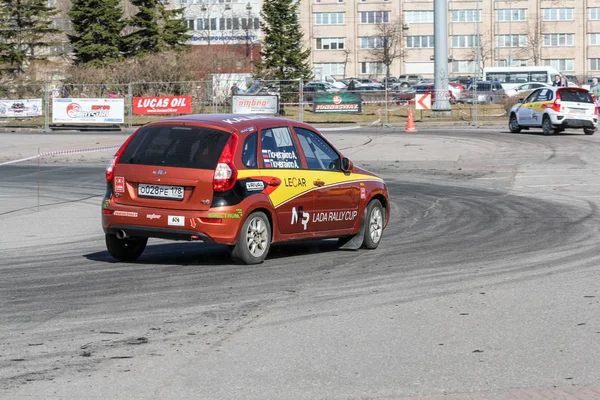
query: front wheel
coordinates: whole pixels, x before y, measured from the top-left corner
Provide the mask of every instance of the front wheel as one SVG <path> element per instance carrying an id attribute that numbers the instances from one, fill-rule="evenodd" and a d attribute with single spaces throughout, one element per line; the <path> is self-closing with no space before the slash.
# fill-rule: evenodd
<path id="1" fill-rule="evenodd" d="M 584 131 L 585 135 L 593 135 L 595 133 L 596 129 L 597 128 L 584 128 Z"/>
<path id="2" fill-rule="evenodd" d="M 364 234 L 364 239 L 363 246 L 368 249 L 373 249 L 377 248 L 381 240 L 384 224 L 384 212 L 380 201 L 374 198 L 368 205 L 366 215 L 366 228 Z"/>
<path id="3" fill-rule="evenodd" d="M 271 229 L 269 221 L 267 217 L 263 212 L 258 211 L 249 215 L 243 226 L 237 243 L 234 247 L 231 256 L 233 261 L 239 264 L 257 264 L 263 262 L 267 255 L 271 244 Z"/>
<path id="4" fill-rule="evenodd" d="M 509 121 L 509 129 L 511 133 L 517 133 L 521 132 L 521 128 L 518 122 L 517 118 L 515 114 L 511 114 Z"/>
<path id="5" fill-rule="evenodd" d="M 105 234 L 105 240 L 108 252 L 111 256 L 120 261 L 135 261 L 143 252 L 147 244 L 148 238 L 137 237 L 120 239 L 114 234 Z"/>
<path id="6" fill-rule="evenodd" d="M 549 117 L 545 115 L 543 118 L 542 124 L 542 128 L 543 134 L 547 136 L 552 134 L 553 132 L 553 126 Z"/>

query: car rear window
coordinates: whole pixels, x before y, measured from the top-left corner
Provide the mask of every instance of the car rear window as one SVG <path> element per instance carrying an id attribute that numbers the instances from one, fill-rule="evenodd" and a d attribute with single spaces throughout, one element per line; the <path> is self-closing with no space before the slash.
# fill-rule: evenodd
<path id="1" fill-rule="evenodd" d="M 215 169 L 221 153 L 231 133 L 201 127 L 179 126 L 148 126 L 140 129 L 130 142 L 120 158 L 119 163 L 145 165 L 205 169 Z"/>
<path id="2" fill-rule="evenodd" d="M 559 90 L 560 96 L 562 101 L 575 102 L 594 103 L 590 93 L 588 91 L 575 89 L 564 88 Z"/>

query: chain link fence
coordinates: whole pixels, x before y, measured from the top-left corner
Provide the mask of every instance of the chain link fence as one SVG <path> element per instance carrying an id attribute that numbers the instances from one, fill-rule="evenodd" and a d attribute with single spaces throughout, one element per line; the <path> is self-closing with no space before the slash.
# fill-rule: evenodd
<path id="1" fill-rule="evenodd" d="M 228 79 L 225 74 L 209 80 L 169 82 L 134 82 L 127 84 L 108 84 L 34 83 L 23 85 L 0 85 L 0 127 L 29 127 L 47 130 L 66 128 L 98 129 L 103 127 L 130 128 L 175 115 L 188 114 L 200 114 L 231 113 L 233 96 L 276 96 L 278 107 L 272 110 L 272 114 L 309 123 L 354 123 L 362 125 L 401 125 L 407 122 L 409 108 L 413 109 L 415 118 L 422 120 L 433 118 L 431 108 L 435 109 L 435 101 L 447 100 L 450 105 L 450 114 L 447 118 L 454 121 L 480 121 L 506 118 L 506 110 L 503 104 L 493 105 L 461 102 L 464 91 L 431 91 L 429 103 L 423 108 L 423 93 L 403 88 L 386 90 L 372 87 L 361 87 L 351 90 L 333 88 L 315 90 L 315 84 L 306 84 L 300 80 L 276 81 Z M 187 107 L 170 107 L 151 113 L 141 109 L 174 97 L 183 97 Z M 102 116 L 106 118 L 89 118 L 89 123 L 72 116 Z M 119 113 L 119 118 L 113 118 L 110 114 L 114 111 Z"/>

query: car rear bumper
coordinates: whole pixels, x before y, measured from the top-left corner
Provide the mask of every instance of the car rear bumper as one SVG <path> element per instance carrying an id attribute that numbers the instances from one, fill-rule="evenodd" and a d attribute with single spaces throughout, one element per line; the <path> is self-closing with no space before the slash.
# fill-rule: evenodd
<path id="1" fill-rule="evenodd" d="M 207 211 L 191 211 L 171 210 L 119 205 L 110 200 L 107 206 L 102 209 L 102 224 L 104 232 L 111 234 L 124 233 L 128 236 L 134 236 L 175 240 L 198 240 L 223 244 L 236 244 L 240 228 L 244 221 L 244 215 L 241 208 L 233 207 L 225 207 L 213 208 Z M 172 218 L 177 218 L 176 223 Z"/>
<path id="2" fill-rule="evenodd" d="M 598 119 L 594 118 L 585 119 L 579 118 L 565 117 L 557 116 L 553 122 L 554 125 L 559 125 L 563 127 L 580 128 L 592 128 L 597 125 Z"/>

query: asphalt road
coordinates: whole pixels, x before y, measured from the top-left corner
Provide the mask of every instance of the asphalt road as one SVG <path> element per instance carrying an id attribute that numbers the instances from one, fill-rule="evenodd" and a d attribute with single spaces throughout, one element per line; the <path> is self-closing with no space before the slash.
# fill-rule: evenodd
<path id="1" fill-rule="evenodd" d="M 502 129 L 422 129 L 410 135 L 399 129 L 365 129 L 327 134 L 355 163 L 385 177 L 392 199 L 391 220 L 376 251 L 338 251 L 330 240 L 275 246 L 264 264 L 256 266 L 233 266 L 223 246 L 153 240 L 137 263 L 115 263 L 106 252 L 100 222 L 104 164 L 110 153 L 64 156 L 0 166 L 0 399 L 386 399 L 447 397 L 454 399 L 529 398 L 600 399 L 600 265 L 599 260 L 600 136 L 585 136 L 575 131 L 546 138 L 537 132 L 513 135 Z M 106 134 L 57 135 L 1 134 L 0 161 L 36 154 L 38 148 L 79 148 L 120 144 L 126 135 Z"/>

